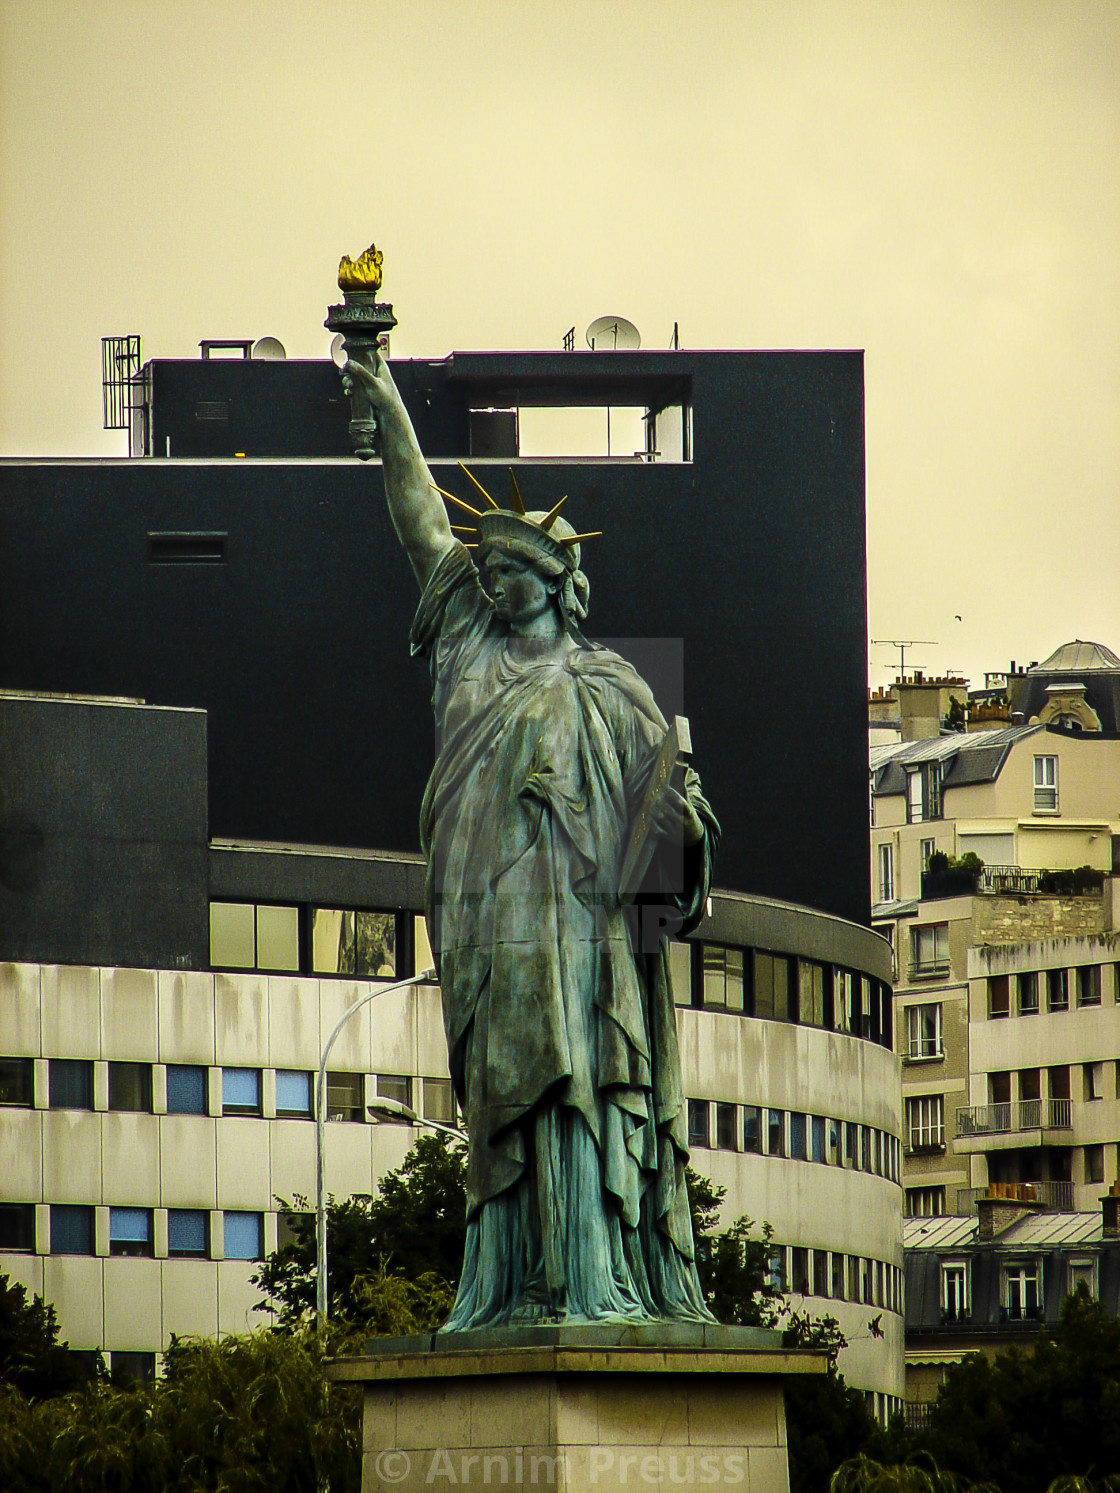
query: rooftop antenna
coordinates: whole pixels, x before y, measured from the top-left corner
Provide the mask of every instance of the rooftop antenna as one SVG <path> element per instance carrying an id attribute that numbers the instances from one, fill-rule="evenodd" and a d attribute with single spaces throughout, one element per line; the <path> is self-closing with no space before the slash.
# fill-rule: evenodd
<path id="1" fill-rule="evenodd" d="M 901 681 L 905 676 L 905 650 L 914 646 L 937 646 L 936 640 L 921 640 L 871 639 L 872 646 L 888 646 L 898 648 L 900 652 L 899 675 Z"/>
<path id="2" fill-rule="evenodd" d="M 588 327 L 585 335 L 588 346 L 593 351 L 625 351 L 638 350 L 641 345 L 641 337 L 635 325 L 625 318 L 614 316 L 603 316 L 594 320 Z M 610 408 L 609 402 L 607 408 L 607 456 L 611 453 Z"/>

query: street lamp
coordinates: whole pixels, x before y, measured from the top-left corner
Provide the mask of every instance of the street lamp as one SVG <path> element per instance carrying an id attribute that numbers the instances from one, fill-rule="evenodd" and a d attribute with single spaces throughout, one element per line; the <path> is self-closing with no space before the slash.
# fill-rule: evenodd
<path id="1" fill-rule="evenodd" d="M 452 1137 L 459 1141 L 466 1141 L 468 1137 L 464 1130 L 419 1115 L 414 1109 L 400 1101 L 387 1097 L 379 1097 L 366 1107 L 371 1117 L 395 1120 L 403 1119 L 408 1123 L 437 1131 Z"/>
<path id="2" fill-rule="evenodd" d="M 326 1070 L 331 1051 L 342 1026 L 369 1002 L 380 996 L 415 985 L 438 983 L 435 969 L 429 969 L 406 980 L 375 988 L 347 1009 L 335 1025 L 325 1045 L 319 1066 L 316 1085 L 316 1326 L 320 1334 L 324 1331 L 327 1318 L 327 1216 L 324 1186 L 324 1147 L 326 1116 Z"/>

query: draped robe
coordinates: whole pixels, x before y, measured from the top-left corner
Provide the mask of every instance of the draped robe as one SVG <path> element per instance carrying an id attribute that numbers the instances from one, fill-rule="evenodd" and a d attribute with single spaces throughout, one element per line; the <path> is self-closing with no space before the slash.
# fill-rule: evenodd
<path id="1" fill-rule="evenodd" d="M 686 1190 L 687 1127 L 665 941 L 640 930 L 659 927 L 657 916 L 628 917 L 617 892 L 629 830 L 667 726 L 648 688 L 623 658 L 581 640 L 569 650 L 512 638 L 496 616 L 466 549 L 456 543 L 429 578 L 412 629 L 412 651 L 429 656 L 438 751 L 421 810 L 422 843 L 428 859 L 427 918 L 440 979 L 451 1076 L 469 1131 L 467 1247 L 456 1307 L 444 1330 L 539 1320 L 709 1320 L 697 1282 Z M 675 889 L 664 888 L 665 867 L 656 856 L 643 891 L 688 930 L 704 912 L 717 825 L 690 770 L 686 790 L 706 829 L 702 843 L 677 856 Z"/>

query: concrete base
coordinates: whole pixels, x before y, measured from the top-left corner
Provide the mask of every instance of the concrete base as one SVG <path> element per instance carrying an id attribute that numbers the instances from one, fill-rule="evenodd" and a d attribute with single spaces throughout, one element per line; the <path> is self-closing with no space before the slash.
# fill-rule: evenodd
<path id="1" fill-rule="evenodd" d="M 628 1345 L 613 1340 L 636 1329 L 572 1327 L 511 1329 L 499 1335 L 518 1342 L 446 1349 L 447 1338 L 436 1334 L 433 1346 L 401 1350 L 401 1344 L 431 1340 L 374 1340 L 366 1357 L 334 1361 L 327 1370 L 330 1379 L 364 1382 L 362 1493 L 459 1488 L 559 1489 L 571 1493 L 616 1493 L 653 1488 L 734 1488 L 741 1493 L 789 1493 L 782 1381 L 786 1376 L 826 1372 L 825 1355 L 758 1344 L 759 1334 L 747 1329 L 716 1329 L 723 1334 L 743 1333 L 742 1346 Z M 571 1343 L 546 1340 L 575 1334 L 583 1341 Z"/>

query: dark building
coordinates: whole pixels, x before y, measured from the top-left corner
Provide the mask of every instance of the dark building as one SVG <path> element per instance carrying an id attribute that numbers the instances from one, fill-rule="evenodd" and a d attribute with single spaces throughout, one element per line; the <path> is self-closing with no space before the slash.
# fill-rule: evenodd
<path id="1" fill-rule="evenodd" d="M 858 353 L 635 353 L 465 354 L 393 366 L 438 483 L 469 497 L 460 457 L 504 500 L 512 465 L 529 508 L 549 508 L 566 493 L 576 527 L 606 531 L 584 556 L 592 587 L 588 635 L 613 641 L 648 677 L 665 711 L 688 714 L 704 786 L 722 822 L 719 883 L 867 923 L 865 680 L 865 587 L 862 356 Z M 418 806 L 433 755 L 426 671 L 407 650 L 416 586 L 387 519 L 379 471 L 348 456 L 348 408 L 332 363 L 195 360 L 146 364 L 137 419 L 149 460 L 6 461 L 0 471 L 0 688 L 138 698 L 159 705 L 207 712 L 210 837 L 416 851 Z M 624 458 L 527 460 L 517 455 L 517 409 L 569 405 L 639 406 L 647 412 L 648 452 Z M 830 727 L 827 753 L 787 703 L 794 683 Z"/>

